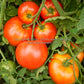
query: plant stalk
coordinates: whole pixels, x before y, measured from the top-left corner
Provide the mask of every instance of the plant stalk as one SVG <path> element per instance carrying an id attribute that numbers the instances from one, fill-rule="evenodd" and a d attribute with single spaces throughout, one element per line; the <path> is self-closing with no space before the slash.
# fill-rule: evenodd
<path id="1" fill-rule="evenodd" d="M 1 50 L 0 48 L 0 53 L 4 61 L 6 61 L 6 59 L 2 51 Z"/>
<path id="2" fill-rule="evenodd" d="M 0 30 L 3 29 L 2 27 L 4 15 L 4 13 L 6 5 L 6 0 L 2 0 L 2 4 L 1 2 L 2 6 L 1 6 L 0 19 Z"/>

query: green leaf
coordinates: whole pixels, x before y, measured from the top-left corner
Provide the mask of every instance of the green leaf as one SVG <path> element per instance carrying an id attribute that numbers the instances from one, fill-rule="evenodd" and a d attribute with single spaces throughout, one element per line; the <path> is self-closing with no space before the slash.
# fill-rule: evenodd
<path id="1" fill-rule="evenodd" d="M 68 50 L 65 50 L 61 52 L 62 51 L 57 50 L 58 53 L 62 55 L 67 53 Z"/>
<path id="2" fill-rule="evenodd" d="M 18 73 L 17 76 L 23 77 L 24 76 L 26 72 L 26 68 L 22 68 Z"/>
<path id="3" fill-rule="evenodd" d="M 17 5 L 21 5 L 23 3 L 22 0 L 16 0 L 15 4 Z"/>
<path id="4" fill-rule="evenodd" d="M 76 44 L 82 44 L 84 41 L 84 37 L 79 37 L 81 38 L 77 39 Z"/>
<path id="5" fill-rule="evenodd" d="M 10 78 L 9 76 L 10 84 L 16 84 L 16 78 L 15 80 L 13 76 L 11 76 Z"/>
<path id="6" fill-rule="evenodd" d="M 31 84 L 31 81 L 28 79 L 25 84 Z"/>
<path id="7" fill-rule="evenodd" d="M 15 0 L 8 0 L 8 3 L 15 2 Z"/>
<path id="8" fill-rule="evenodd" d="M 9 44 L 8 40 L 3 36 L 2 35 L 2 40 L 5 44 Z"/>
<path id="9" fill-rule="evenodd" d="M 70 33 L 75 34 L 78 32 L 77 28 L 72 28 L 70 31 Z"/>
<path id="10" fill-rule="evenodd" d="M 39 73 L 43 72 L 43 71 L 45 68 L 45 66 L 40 67 L 37 71 L 36 76 L 37 80 L 38 79 Z"/>
<path id="11" fill-rule="evenodd" d="M 51 80 L 43 80 L 45 81 L 41 81 L 40 84 L 56 84 Z"/>
<path id="12" fill-rule="evenodd" d="M 84 7 L 81 11 L 81 13 L 79 17 L 80 20 L 79 21 L 77 26 L 77 30 L 80 31 L 82 29 L 84 29 Z"/>
<path id="13" fill-rule="evenodd" d="M 68 38 L 66 40 L 66 37 L 60 37 L 57 39 L 55 39 L 51 45 L 52 50 L 56 50 L 55 49 L 62 46 L 62 42 L 65 41 L 71 40 Z"/>
<path id="14" fill-rule="evenodd" d="M 10 52 L 11 52 L 14 57 L 15 55 L 15 51 L 13 46 L 9 45 L 8 48 Z"/>
<path id="15" fill-rule="evenodd" d="M 18 9 L 13 6 L 9 6 L 6 10 L 7 17 L 8 16 L 16 16 L 17 15 L 17 11 Z"/>
<path id="16" fill-rule="evenodd" d="M 66 0 L 66 1 L 65 7 L 65 11 L 73 11 L 77 9 L 78 5 L 77 6 L 77 1 L 75 0 Z M 65 0 L 62 0 L 64 1 L 65 1 Z"/>

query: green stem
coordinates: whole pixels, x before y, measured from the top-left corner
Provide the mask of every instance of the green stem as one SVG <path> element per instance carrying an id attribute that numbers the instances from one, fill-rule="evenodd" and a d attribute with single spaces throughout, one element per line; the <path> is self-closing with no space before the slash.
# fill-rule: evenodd
<path id="1" fill-rule="evenodd" d="M 69 46 L 69 48 L 68 48 L 73 58 L 75 59 L 75 57 L 70 47 L 70 46 L 70 44 L 66 44 Z"/>
<path id="2" fill-rule="evenodd" d="M 1 10 L 0 14 L 1 12 L 0 17 L 0 29 L 2 29 L 2 27 L 4 15 L 5 8 L 6 4 L 6 0 L 3 0 L 2 3 Z"/>
<path id="3" fill-rule="evenodd" d="M 84 68 L 79 61 L 80 60 L 75 59 L 75 60 L 82 70 L 84 71 Z"/>
<path id="4" fill-rule="evenodd" d="M 27 28 L 29 26 L 33 24 L 32 37 L 31 40 L 33 40 L 33 32 L 34 32 L 34 28 L 35 28 L 35 23 L 37 21 L 43 7 L 44 7 L 44 4 L 46 0 L 42 0 L 42 3 L 38 11 L 37 14 L 35 15 L 36 16 L 33 22 L 30 24 L 29 25 L 26 25 Z M 37 15 L 37 16 L 36 15 Z"/>
<path id="5" fill-rule="evenodd" d="M 60 33 L 62 29 L 62 27 L 59 27 L 57 32 L 56 36 L 58 36 L 62 33 Z"/>
<path id="6" fill-rule="evenodd" d="M 33 40 L 33 35 L 35 27 L 35 21 L 33 24 L 33 28 L 32 33 L 31 40 Z"/>
<path id="7" fill-rule="evenodd" d="M 52 0 L 53 3 L 55 7 L 58 11 L 60 15 L 60 16 L 64 16 L 65 14 L 63 10 L 60 6 L 57 0 Z"/>
<path id="8" fill-rule="evenodd" d="M 81 84 L 81 83 L 77 78 L 75 74 L 75 70 L 74 61 L 73 59 L 73 68 L 74 76 L 77 82 L 78 80 L 79 84 Z"/>
<path id="9" fill-rule="evenodd" d="M 69 12 L 64 12 L 64 14 L 67 15 L 65 16 L 74 14 L 78 11 L 77 10 Z"/>
<path id="10" fill-rule="evenodd" d="M 44 64 L 45 65 L 51 58 L 53 56 L 54 50 L 53 50 L 51 54 L 48 58 Z"/>
<path id="11" fill-rule="evenodd" d="M 66 32 L 66 27 L 63 27 L 64 36 L 67 37 Z"/>
<path id="12" fill-rule="evenodd" d="M 4 61 L 6 61 L 6 59 L 2 51 L 1 50 L 0 48 L 0 53 Z"/>
<path id="13" fill-rule="evenodd" d="M 76 59 L 76 57 L 73 53 L 70 47 L 69 46 L 69 50 L 74 59 L 72 60 L 74 60 L 78 63 L 76 64 L 79 64 L 80 68 L 84 71 L 84 69 L 80 62 Z"/>

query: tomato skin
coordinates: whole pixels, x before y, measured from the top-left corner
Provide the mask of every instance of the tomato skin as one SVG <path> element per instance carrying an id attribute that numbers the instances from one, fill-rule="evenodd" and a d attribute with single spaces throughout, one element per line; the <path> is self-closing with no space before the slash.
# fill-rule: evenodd
<path id="1" fill-rule="evenodd" d="M 84 58 L 84 51 L 80 52 L 77 56 L 77 58 L 78 58 L 80 62 L 82 62 Z"/>
<path id="2" fill-rule="evenodd" d="M 55 28 L 54 24 L 50 23 L 50 22 L 45 24 L 45 26 L 43 21 L 42 23 L 41 21 L 41 24 L 44 25 L 44 30 L 43 28 L 42 31 L 38 25 L 35 27 L 34 33 L 34 37 L 37 39 L 39 39 L 43 41 L 44 42 L 52 42 L 56 35 L 57 31 L 56 26 Z"/>
<path id="3" fill-rule="evenodd" d="M 49 74 L 54 82 L 57 84 L 71 84 L 75 82 L 75 79 L 73 69 L 73 65 L 69 65 L 68 67 L 63 66 L 62 62 L 63 64 L 63 61 L 67 60 L 65 59 L 70 59 L 70 55 L 68 54 L 61 55 L 57 53 L 58 54 L 54 54 L 53 56 L 53 60 L 52 58 L 51 61 L 48 66 Z M 77 65 L 75 61 L 74 65 L 75 67 L 75 74 L 78 79 L 79 74 L 79 70 Z M 69 62 L 73 63 L 72 60 Z"/>
<path id="4" fill-rule="evenodd" d="M 77 55 L 77 59 L 78 58 L 80 62 L 82 62 L 84 58 L 84 51 L 82 51 Z M 71 42 L 70 44 L 72 47 L 72 49 L 75 49 L 75 47 Z M 61 51 L 64 51 L 64 46 L 62 46 L 61 49 Z M 79 46 L 77 44 L 74 45 Z"/>
<path id="5" fill-rule="evenodd" d="M 33 16 L 37 13 L 39 8 L 37 4 L 31 1 L 27 1 L 23 3 L 19 6 L 18 11 L 18 15 L 19 17 L 24 23 L 29 24 L 33 22 L 34 18 L 29 18 L 28 19 L 27 14 L 31 14 L 31 16 Z"/>
<path id="6" fill-rule="evenodd" d="M 22 24 L 24 23 L 18 18 L 20 17 L 16 16 L 14 17 L 7 21 L 7 22 L 4 27 L 4 37 L 7 38 L 7 39 L 11 45 L 16 46 L 25 39 L 25 40 L 29 38 L 30 39 L 31 39 L 32 29 L 32 27 L 31 26 L 26 29 L 23 29 Z"/>
<path id="7" fill-rule="evenodd" d="M 42 44 L 44 43 L 41 41 L 36 40 L 34 41 L 25 41 L 18 45 L 16 49 L 16 57 L 17 61 L 21 66 L 31 70 L 36 69 L 43 65 L 47 58 L 48 54 L 48 50 L 46 44 Z"/>
<path id="8" fill-rule="evenodd" d="M 59 14 L 52 1 L 53 0 L 46 0 L 45 5 L 49 10 L 50 7 L 53 8 L 54 12 L 53 10 L 53 13 L 49 13 L 45 7 L 43 7 L 41 12 L 41 16 L 43 19 L 47 19 L 52 17 L 56 17 L 60 15 Z M 62 4 L 58 1 L 59 4 L 61 8 L 63 8 Z"/>

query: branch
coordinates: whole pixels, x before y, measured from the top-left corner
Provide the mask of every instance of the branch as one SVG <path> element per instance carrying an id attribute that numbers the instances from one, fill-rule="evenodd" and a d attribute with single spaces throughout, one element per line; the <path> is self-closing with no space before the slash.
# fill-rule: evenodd
<path id="1" fill-rule="evenodd" d="M 0 15 L 0 29 L 2 29 L 3 20 L 4 16 L 4 13 L 6 5 L 6 0 L 3 0 L 1 4 L 2 4 Z"/>

